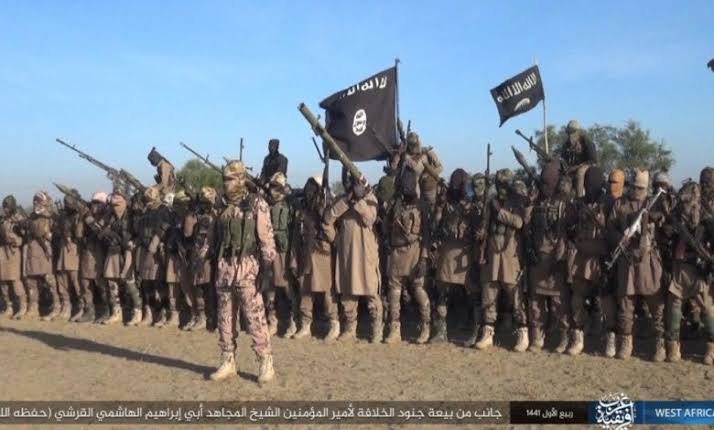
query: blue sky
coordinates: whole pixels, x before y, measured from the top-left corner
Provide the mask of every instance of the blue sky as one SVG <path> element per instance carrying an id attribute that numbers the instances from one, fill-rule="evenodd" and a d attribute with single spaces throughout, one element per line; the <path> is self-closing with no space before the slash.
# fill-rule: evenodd
<path id="1" fill-rule="evenodd" d="M 102 173 L 53 141 L 63 137 L 108 164 L 124 167 L 149 184 L 153 173 L 145 157 L 153 145 L 178 167 L 190 157 L 177 143 L 182 140 L 214 156 L 237 156 L 240 136 L 245 137 L 247 164 L 259 167 L 270 137 L 281 138 L 281 150 L 290 158 L 289 179 L 296 186 L 321 169 L 310 140 L 311 131 L 296 107 L 303 100 L 317 113 L 317 104 L 324 97 L 391 65 L 399 56 L 401 116 L 441 155 L 448 171 L 461 166 L 471 172 L 484 169 L 485 143 L 491 142 L 495 152 L 492 167 L 515 166 L 509 145 L 521 143 L 512 131 L 542 128 L 541 107 L 498 126 L 498 115 L 488 89 L 538 61 L 545 86 L 549 123 L 562 124 L 575 117 L 585 126 L 595 123 L 621 125 L 634 118 L 674 149 L 676 155 L 675 180 L 697 175 L 703 164 L 713 164 L 714 74 L 705 67 L 714 54 L 714 1 L 675 2 L 567 1 L 448 1 L 444 2 L 412 1 L 296 1 L 274 2 L 210 1 L 1 1 L 0 11 L 0 194 L 14 193 L 25 203 L 38 188 L 53 192 L 52 181 L 76 186 L 86 195 L 109 186 Z M 380 162 L 360 165 L 373 183 L 381 173 Z"/>

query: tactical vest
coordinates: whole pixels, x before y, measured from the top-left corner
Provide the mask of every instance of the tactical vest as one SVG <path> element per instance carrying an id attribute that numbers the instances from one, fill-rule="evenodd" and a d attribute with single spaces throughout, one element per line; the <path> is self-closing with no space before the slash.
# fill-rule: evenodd
<path id="1" fill-rule="evenodd" d="M 139 239 L 144 247 L 148 247 L 155 235 L 163 236 L 163 230 L 168 220 L 166 218 L 166 214 L 163 207 L 151 210 L 147 209 L 142 216 L 139 231 Z"/>
<path id="2" fill-rule="evenodd" d="M 565 215 L 566 204 L 562 200 L 556 199 L 548 199 L 546 200 L 541 200 L 533 209 L 531 216 L 531 231 L 533 235 L 536 248 L 540 247 L 546 240 L 552 242 L 558 241 L 563 235 L 562 223 L 561 221 Z"/>
<path id="3" fill-rule="evenodd" d="M 224 211 L 224 215 L 220 217 L 218 221 L 219 243 L 219 258 L 241 257 L 255 254 L 257 250 L 257 244 L 256 231 L 257 227 L 254 206 L 257 199 L 253 196 L 246 197 L 237 205 L 230 204 Z M 239 210 L 238 216 L 233 216 L 236 206 Z"/>
<path id="4" fill-rule="evenodd" d="M 393 247 L 404 247 L 416 242 L 420 239 L 422 231 L 422 221 L 421 213 L 418 206 L 414 205 L 405 205 L 399 200 L 393 208 L 390 229 L 390 245 Z"/>
<path id="5" fill-rule="evenodd" d="M 273 205 L 270 209 L 271 221 L 274 233 L 275 244 L 278 252 L 282 253 L 287 252 L 289 245 L 289 234 L 290 212 L 290 207 L 287 201 L 283 200 Z"/>
<path id="6" fill-rule="evenodd" d="M 582 240 L 597 239 L 602 238 L 605 229 L 604 226 L 598 223 L 595 218 L 595 217 L 601 214 L 604 221 L 607 215 L 604 203 L 600 202 L 593 204 L 589 204 L 579 200 L 576 205 L 577 215 L 577 225 L 576 232 L 578 239 Z"/>
<path id="7" fill-rule="evenodd" d="M 447 202 L 444 207 L 441 222 L 440 235 L 443 240 L 462 240 L 466 238 L 470 220 L 469 219 L 469 207 L 462 203 L 453 204 Z"/>

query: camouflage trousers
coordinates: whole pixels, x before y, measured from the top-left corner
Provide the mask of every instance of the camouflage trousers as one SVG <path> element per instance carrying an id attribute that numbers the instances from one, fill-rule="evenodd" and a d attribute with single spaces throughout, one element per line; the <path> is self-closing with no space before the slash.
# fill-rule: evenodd
<path id="1" fill-rule="evenodd" d="M 218 319 L 219 347 L 223 353 L 233 353 L 237 346 L 236 341 L 238 334 L 236 326 L 240 310 L 244 312 L 245 319 L 247 326 L 247 331 L 252 340 L 252 348 L 258 357 L 263 357 L 271 354 L 270 336 L 266 319 L 265 310 L 262 296 L 254 286 L 231 287 L 233 286 L 220 287 L 217 289 L 218 313 Z"/>
<path id="2" fill-rule="evenodd" d="M 342 294 L 340 298 L 344 312 L 344 319 L 347 324 L 353 324 L 357 322 L 358 314 L 358 306 L 360 297 L 365 299 L 371 323 L 383 322 L 383 307 L 381 298 L 379 294 L 368 296 L 361 296 Z"/>
<path id="3" fill-rule="evenodd" d="M 25 279 L 25 286 L 27 286 L 29 307 L 32 309 L 38 309 L 39 293 L 39 287 L 41 286 L 47 289 L 51 296 L 52 300 L 51 309 L 59 311 L 61 306 L 60 295 L 58 291 L 58 287 L 55 276 L 48 274 L 49 275 L 30 276 Z M 63 292 L 62 297 L 65 296 Z"/>

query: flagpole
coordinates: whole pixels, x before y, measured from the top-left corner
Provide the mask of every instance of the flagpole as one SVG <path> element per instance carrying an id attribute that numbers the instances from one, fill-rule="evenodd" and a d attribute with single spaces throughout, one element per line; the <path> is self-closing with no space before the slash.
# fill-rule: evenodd
<path id="1" fill-rule="evenodd" d="M 549 148 L 548 137 L 547 126 L 546 105 L 546 99 L 544 95 L 543 104 L 543 130 L 544 136 L 545 150 L 546 154 L 549 154 Z"/>
<path id="2" fill-rule="evenodd" d="M 543 125 L 544 145 L 544 149 L 546 154 L 549 154 L 549 147 L 548 138 L 547 123 L 546 102 L 546 98 L 544 93 L 543 100 Z M 534 57 L 534 62 L 535 66 L 538 66 L 538 59 Z"/>
<path id="3" fill-rule="evenodd" d="M 398 75 L 398 66 L 400 62 L 399 58 L 395 58 L 394 62 L 395 66 L 395 81 L 396 103 L 396 107 L 395 105 L 397 121 L 401 120 L 400 119 L 399 104 L 399 96 Z M 397 130 L 395 130 L 396 134 Z"/>

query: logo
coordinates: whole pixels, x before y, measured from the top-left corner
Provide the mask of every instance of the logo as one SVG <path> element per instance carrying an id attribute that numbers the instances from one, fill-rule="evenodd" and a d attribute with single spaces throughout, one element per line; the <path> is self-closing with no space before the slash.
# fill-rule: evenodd
<path id="1" fill-rule="evenodd" d="M 366 113 L 364 109 L 360 109 L 355 112 L 353 123 L 353 127 L 352 125 L 353 132 L 356 136 L 360 136 L 366 130 L 367 124 L 367 117 Z"/>
<path id="2" fill-rule="evenodd" d="M 526 106 L 530 105 L 531 101 L 529 97 L 528 99 L 527 97 L 518 102 L 514 108 L 514 111 L 517 111 L 521 109 L 521 108 L 525 108 Z"/>
<path id="3" fill-rule="evenodd" d="M 608 430 L 625 430 L 634 424 L 635 415 L 634 404 L 625 394 L 610 394 L 602 398 L 598 403 L 596 407 L 596 423 L 601 425 L 602 428 Z"/>

